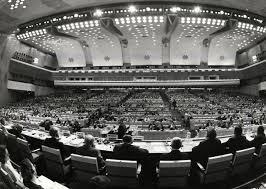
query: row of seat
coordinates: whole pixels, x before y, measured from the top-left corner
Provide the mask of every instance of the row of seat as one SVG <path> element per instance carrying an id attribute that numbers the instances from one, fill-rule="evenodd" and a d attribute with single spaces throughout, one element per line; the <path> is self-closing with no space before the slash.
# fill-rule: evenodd
<path id="1" fill-rule="evenodd" d="M 196 174 L 200 178 L 200 182 L 203 184 L 216 182 L 227 179 L 232 175 L 243 175 L 253 168 L 257 170 L 264 167 L 266 160 L 266 144 L 263 144 L 259 154 L 255 154 L 255 148 L 251 148 L 237 151 L 235 155 L 228 154 L 209 158 L 206 168 L 205 168 L 197 162 L 196 169 Z M 82 156 L 75 154 L 71 154 L 71 164 L 67 164 L 63 161 L 59 150 L 51 148 L 46 146 L 42 146 L 42 152 L 46 165 L 46 170 L 49 178 L 57 180 L 64 180 L 71 169 L 72 168 L 74 172 L 74 178 L 78 181 L 86 181 L 93 176 L 100 174 L 100 171 L 98 167 L 97 158 L 93 157 Z M 181 160 L 179 161 L 160 161 L 159 166 L 157 171 L 159 179 L 159 185 L 162 187 L 178 186 L 183 187 L 187 185 L 187 183 L 192 165 L 190 160 Z M 141 165 L 134 161 L 124 160 L 106 159 L 106 168 L 108 175 L 112 181 L 112 184 L 120 186 L 126 183 L 126 186 L 138 186 L 139 182 L 139 175 L 141 171 Z M 23 156 L 33 160 L 33 161 L 37 158 L 31 150 L 27 141 L 17 138 L 13 134 L 8 134 L 8 138 L 7 145 L 17 145 L 21 152 L 23 152 Z M 18 150 L 12 153 L 18 153 Z"/>
<path id="2" fill-rule="evenodd" d="M 237 151 L 235 155 L 231 154 L 227 154 L 213 157 L 210 157 L 206 168 L 205 168 L 197 162 L 196 174 L 199 176 L 201 184 L 213 183 L 226 180 L 233 175 L 244 175 L 254 168 L 257 170 L 264 167 L 266 160 L 266 144 L 263 144 L 259 154 L 255 154 L 255 148 L 251 148 Z M 113 186 L 137 187 L 139 184 L 139 177 L 141 170 L 141 165 L 136 162 L 138 161 L 124 160 L 106 159 L 106 168 L 108 176 L 111 180 Z M 158 171 L 159 182 L 160 187 L 183 187 L 187 186 L 191 169 L 191 160 L 180 160 L 178 161 L 160 161 Z M 100 174 L 97 161 L 97 158 L 93 157 L 83 156 L 75 154 L 71 154 L 71 163 L 74 173 L 74 177 L 76 181 L 83 182 L 96 175 Z M 61 160 L 61 156 L 59 150 L 42 146 L 43 151 L 47 164 L 48 172 L 51 177 L 64 177 L 66 169 L 64 164 Z"/>

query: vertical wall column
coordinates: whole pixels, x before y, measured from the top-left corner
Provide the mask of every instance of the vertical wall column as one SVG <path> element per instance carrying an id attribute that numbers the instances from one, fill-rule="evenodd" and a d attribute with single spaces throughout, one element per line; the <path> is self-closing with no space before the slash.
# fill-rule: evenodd
<path id="1" fill-rule="evenodd" d="M 120 42 L 122 55 L 123 63 L 124 66 L 131 66 L 131 63 L 130 52 L 128 48 L 128 40 L 124 37 L 122 32 L 115 26 L 112 19 L 110 18 L 103 18 L 105 19 L 101 19 L 101 26 L 106 30 L 118 38 Z"/>
<path id="2" fill-rule="evenodd" d="M 179 24 L 179 20 L 177 16 L 178 15 L 172 14 L 174 15 L 167 15 L 166 23 L 165 28 L 164 35 L 162 39 L 162 63 L 165 64 L 170 64 L 170 42 L 172 34 L 178 25 Z"/>

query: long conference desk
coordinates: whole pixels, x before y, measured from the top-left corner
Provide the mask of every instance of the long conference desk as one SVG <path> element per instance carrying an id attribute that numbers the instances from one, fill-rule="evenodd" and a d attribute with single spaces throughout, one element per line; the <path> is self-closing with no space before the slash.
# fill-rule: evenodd
<path id="1" fill-rule="evenodd" d="M 170 142 L 169 140 L 145 140 L 141 141 L 134 141 L 132 144 L 148 150 L 150 154 L 156 154 L 167 153 L 171 151 Z M 31 140 L 34 144 L 38 140 L 40 145 L 45 139 L 50 137 L 48 132 L 43 130 L 31 129 L 25 128 L 22 132 L 22 133 L 29 141 L 31 144 Z M 83 145 L 84 144 L 84 140 L 83 138 L 79 138 L 78 135 L 74 134 L 70 134 L 69 136 L 60 135 L 60 140 L 64 145 L 70 149 L 72 149 L 71 151 L 73 154 L 73 148 L 75 153 L 75 149 Z M 113 149 L 116 144 L 121 142 L 121 140 L 113 141 L 109 141 L 108 143 L 104 143 L 105 138 L 96 138 L 96 143 L 95 141 L 96 148 L 100 150 L 101 152 L 105 152 L 109 153 L 113 151 Z M 198 145 L 199 143 L 205 139 L 206 138 L 185 138 L 187 139 L 182 139 L 183 146 L 180 150 L 183 152 L 191 152 L 193 147 Z M 226 135 L 228 136 L 221 136 L 217 137 L 221 140 L 222 143 L 227 141 L 231 135 Z M 252 140 L 254 136 L 255 132 L 250 132 L 252 133 L 246 134 L 246 136 L 248 140 Z M 10 125 L 5 128 L 10 129 Z"/>

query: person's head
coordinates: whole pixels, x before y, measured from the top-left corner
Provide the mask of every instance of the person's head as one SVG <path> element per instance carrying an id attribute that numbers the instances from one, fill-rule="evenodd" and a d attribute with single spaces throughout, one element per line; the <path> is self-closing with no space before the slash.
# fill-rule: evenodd
<path id="1" fill-rule="evenodd" d="M 21 173 L 23 180 L 23 182 L 30 182 L 37 173 L 36 174 L 36 170 L 34 166 L 30 161 L 29 159 L 24 159 L 21 163 Z"/>
<path id="2" fill-rule="evenodd" d="M 264 127 L 263 126 L 259 126 L 257 129 L 257 135 L 264 135 L 265 134 L 264 131 Z"/>
<path id="3" fill-rule="evenodd" d="M 236 126 L 234 130 L 234 134 L 237 138 L 237 136 L 241 136 L 242 134 L 242 127 L 238 126 Z"/>
<path id="4" fill-rule="evenodd" d="M 171 147 L 172 149 L 176 149 L 176 150 L 182 147 L 182 142 L 180 138 L 178 137 L 174 137 L 171 142 Z"/>
<path id="5" fill-rule="evenodd" d="M 17 132 L 17 134 L 21 134 L 21 133 L 23 129 L 23 127 L 21 125 L 17 124 L 16 123 L 13 127 Z"/>
<path id="6" fill-rule="evenodd" d="M 85 140 L 84 141 L 86 146 L 93 147 L 95 147 L 94 140 L 95 140 L 93 136 L 88 134 L 88 135 L 85 136 Z"/>
<path id="7" fill-rule="evenodd" d="M 49 131 L 50 136 L 53 138 L 58 138 L 59 137 L 58 130 L 56 128 L 52 127 L 51 127 Z"/>
<path id="8" fill-rule="evenodd" d="M 215 129 L 213 128 L 209 128 L 207 132 L 207 138 L 210 139 L 215 139 L 217 135 Z"/>
<path id="9" fill-rule="evenodd" d="M 128 144 L 132 144 L 133 141 L 132 136 L 128 135 L 124 135 L 123 140 L 124 143 Z"/>
<path id="10" fill-rule="evenodd" d="M 7 150 L 6 146 L 2 145 L 0 145 L 0 162 L 3 164 L 5 164 L 7 161 L 9 157 L 9 154 Z"/>

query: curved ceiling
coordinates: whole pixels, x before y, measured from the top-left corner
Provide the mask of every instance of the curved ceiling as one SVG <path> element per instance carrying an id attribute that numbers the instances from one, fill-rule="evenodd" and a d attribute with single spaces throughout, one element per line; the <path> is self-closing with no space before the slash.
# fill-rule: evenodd
<path id="1" fill-rule="evenodd" d="M 16 28 L 17 25 L 27 22 L 31 20 L 45 16 L 75 9 L 79 8 L 95 6 L 108 4 L 121 3 L 144 2 L 146 3 L 150 1 L 144 0 L 137 0 L 133 1 L 129 0 L 70 0 L 19 0 L 18 7 L 12 10 L 11 9 L 12 2 L 16 3 L 16 0 L 0 0 L 0 32 L 9 32 Z M 180 1 L 176 0 L 171 2 L 178 3 L 186 3 L 207 4 L 217 6 L 221 6 L 231 8 L 248 11 L 266 17 L 266 5 L 265 0 L 184 0 Z M 170 0 L 160 0 L 160 2 L 169 1 Z"/>

